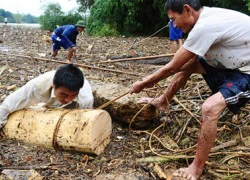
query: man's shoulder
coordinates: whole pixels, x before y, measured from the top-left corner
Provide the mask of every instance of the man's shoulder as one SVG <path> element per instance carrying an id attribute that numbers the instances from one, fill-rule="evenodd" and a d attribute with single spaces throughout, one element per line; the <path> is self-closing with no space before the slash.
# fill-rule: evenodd
<path id="1" fill-rule="evenodd" d="M 66 25 L 64 26 L 68 29 L 75 29 L 77 27 L 74 25 L 68 24 L 70 25 Z"/>
<path id="2" fill-rule="evenodd" d="M 32 80 L 33 81 L 35 82 L 35 85 L 38 89 L 38 87 L 45 88 L 48 86 L 51 86 L 52 82 L 53 84 L 53 79 L 56 71 L 51 71 L 47 72 L 39 76 Z"/>

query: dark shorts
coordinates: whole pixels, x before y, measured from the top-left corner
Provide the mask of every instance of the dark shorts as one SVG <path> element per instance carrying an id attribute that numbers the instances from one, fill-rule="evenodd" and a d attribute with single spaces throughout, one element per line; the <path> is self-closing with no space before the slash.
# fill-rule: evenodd
<path id="1" fill-rule="evenodd" d="M 219 69 L 211 66 L 207 64 L 207 62 L 201 57 L 199 57 L 198 60 L 199 61 L 206 72 L 206 73 L 203 77 L 213 93 L 221 92 L 226 102 L 228 109 L 235 114 L 237 114 L 241 107 L 243 106 L 249 101 L 250 97 L 250 75 L 248 74 L 243 73 L 239 71 L 228 69 Z"/>
<path id="2" fill-rule="evenodd" d="M 52 38 L 53 44 L 53 51 L 58 50 L 62 47 L 65 49 L 68 49 L 70 47 L 66 40 L 63 38 L 56 36 L 58 35 L 53 34 L 51 38 Z"/>

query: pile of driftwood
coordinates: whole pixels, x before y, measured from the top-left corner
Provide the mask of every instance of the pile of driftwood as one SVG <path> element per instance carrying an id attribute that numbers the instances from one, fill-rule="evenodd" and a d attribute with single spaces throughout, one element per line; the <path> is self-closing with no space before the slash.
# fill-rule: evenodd
<path id="1" fill-rule="evenodd" d="M 159 177 L 167 179 L 170 176 L 166 169 L 162 170 L 162 161 L 166 165 L 174 160 L 177 162 L 188 162 L 194 156 L 200 124 L 200 111 L 201 105 L 204 101 L 211 93 L 200 75 L 193 75 L 190 79 L 187 84 L 173 99 L 170 103 L 169 109 L 165 112 L 161 112 L 149 105 L 144 106 L 135 102 L 142 96 L 147 96 L 154 97 L 161 92 L 158 87 L 144 91 L 142 95 L 131 95 L 127 93 L 131 84 L 135 81 L 140 79 L 159 68 L 159 65 L 148 65 L 144 62 L 152 62 L 157 59 L 170 56 L 170 60 L 172 55 L 161 53 L 162 55 L 145 56 L 141 55 L 137 57 L 139 53 L 132 54 L 131 58 L 117 58 L 118 51 L 114 57 L 111 53 L 115 49 L 103 50 L 103 46 L 97 47 L 98 42 L 90 42 L 84 37 L 79 37 L 79 44 L 82 45 L 82 52 L 78 54 L 83 60 L 75 60 L 74 63 L 81 67 L 92 84 L 95 96 L 95 107 L 106 110 L 111 116 L 113 120 L 127 124 L 130 129 L 129 134 L 116 138 L 128 138 L 131 133 L 134 136 L 138 137 L 138 141 L 129 142 L 134 146 L 133 153 L 130 158 L 143 166 L 145 164 L 151 164 L 145 168 L 153 177 L 156 173 Z M 217 138 L 206 165 L 207 174 L 215 178 L 220 179 L 226 178 L 233 179 L 249 178 L 250 157 L 249 153 L 250 151 L 249 134 L 250 130 L 249 119 L 249 111 L 250 109 L 249 104 L 242 109 L 240 114 L 234 116 L 229 112 L 225 112 L 221 117 L 218 126 L 218 133 Z M 43 57 L 41 52 L 13 51 L 7 52 L 5 51 L 0 53 L 1 58 L 7 62 L 0 70 L 0 74 L 7 74 L 7 79 L 0 85 L 2 86 L 1 93 L 10 92 L 16 88 L 21 86 L 19 78 L 25 79 L 22 81 L 27 81 L 30 76 L 38 72 L 44 72 L 52 67 L 57 67 L 59 63 L 64 64 L 65 62 L 61 60 L 52 60 L 48 58 L 47 54 Z M 32 65 L 39 68 L 29 69 L 22 66 L 12 69 L 8 67 L 14 66 L 18 59 L 29 62 L 25 66 Z M 121 164 L 128 162 L 127 159 L 113 159 L 109 163 L 110 168 L 115 163 Z M 125 44 L 123 40 L 121 47 L 117 41 L 113 43 L 119 48 L 125 47 L 126 53 L 130 46 Z M 61 164 L 44 164 L 47 168 L 51 167 L 60 169 Z M 159 83 L 159 85 L 163 90 L 168 84 L 168 79 Z M 101 53 L 107 53 L 96 60 L 95 58 L 99 48 Z M 44 51 L 51 47 L 39 45 L 40 49 Z M 30 43 L 35 47 L 38 47 L 37 42 Z M 4 84 L 9 82 L 15 82 L 8 86 Z M 105 42 L 112 42 L 111 39 L 105 39 Z M 44 167 L 37 165 L 34 169 Z M 113 145 L 119 143 L 116 139 Z M 139 48 L 133 50 L 139 52 Z M 27 77 L 23 71 L 27 71 Z M 26 41 L 31 41 L 27 37 Z M 112 148 L 107 150 L 112 152 Z M 23 34 L 27 36 L 28 32 Z M 10 86 L 16 83 L 16 86 Z M 42 40 L 38 40 L 43 44 Z"/>

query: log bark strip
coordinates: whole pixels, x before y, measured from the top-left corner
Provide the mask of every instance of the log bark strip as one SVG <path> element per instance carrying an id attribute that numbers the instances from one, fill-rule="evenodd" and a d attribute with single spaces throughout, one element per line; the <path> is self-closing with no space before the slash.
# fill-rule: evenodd
<path id="1" fill-rule="evenodd" d="M 72 150 L 95 154 L 99 155 L 103 151 L 105 147 L 110 141 L 110 136 L 112 127 L 110 115 L 106 111 L 102 110 L 92 110 L 76 109 L 72 110 L 56 109 L 51 109 L 46 111 L 39 109 L 26 109 L 15 112 L 10 115 L 7 123 L 4 128 L 5 133 L 9 138 L 13 138 L 19 140 L 32 144 L 44 147 L 53 148 L 53 139 L 59 147 L 65 150 Z M 60 126 L 58 126 L 59 119 L 60 121 Z M 54 135 L 57 130 L 56 137 Z M 63 118 L 60 120 L 62 114 Z"/>

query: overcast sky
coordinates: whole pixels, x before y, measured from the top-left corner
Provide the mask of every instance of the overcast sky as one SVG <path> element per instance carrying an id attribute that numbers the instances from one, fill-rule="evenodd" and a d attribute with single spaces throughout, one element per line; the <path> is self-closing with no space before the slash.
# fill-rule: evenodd
<path id="1" fill-rule="evenodd" d="M 4 9 L 5 11 L 9 11 L 12 13 L 17 14 L 15 13 L 26 14 L 30 14 L 36 16 L 37 16 L 41 15 L 44 11 L 43 6 L 51 2 L 54 3 L 59 3 L 62 9 L 62 11 L 67 12 L 78 7 L 76 0 L 0 0 L 0 9 Z"/>

